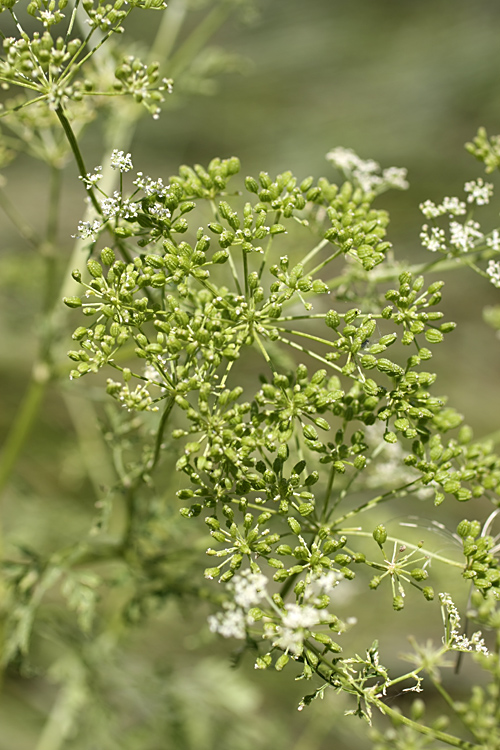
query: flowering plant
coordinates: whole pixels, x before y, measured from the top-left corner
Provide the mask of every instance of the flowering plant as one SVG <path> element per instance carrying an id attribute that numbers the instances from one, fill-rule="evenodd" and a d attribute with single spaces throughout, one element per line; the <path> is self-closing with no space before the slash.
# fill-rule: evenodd
<path id="1" fill-rule="evenodd" d="M 491 443 L 475 440 L 460 414 L 434 388 L 436 375 L 427 369 L 434 350 L 455 327 L 439 309 L 444 281 L 427 281 L 426 274 L 465 265 L 500 287 L 499 229 L 482 229 L 474 212 L 491 201 L 494 187 L 481 178 L 466 183 L 463 196 L 423 202 L 422 243 L 437 259 L 413 265 L 399 259 L 386 235 L 390 217 L 375 202 L 387 189 L 408 189 L 405 170 L 362 159 L 349 149 L 335 148 L 326 157 L 339 176 L 298 178 L 288 171 L 272 177 L 266 172 L 240 180 L 238 158 L 214 158 L 208 165 L 182 166 L 172 177 L 136 173 L 123 128 L 107 162 L 88 172 L 79 144 L 78 130 L 95 115 L 98 97 L 130 94 L 156 118 L 173 80 L 160 77 L 160 65 L 125 56 L 115 70 L 113 86 L 102 92 L 95 58 L 136 6 L 164 11 L 164 3 L 83 4 L 90 30 L 85 37 L 71 35 L 81 19 L 78 2 L 70 12 L 65 37 L 54 39 L 49 30 L 65 20 L 65 3 L 31 3 L 28 10 L 47 31 L 30 36 L 19 23 L 12 0 L 3 0 L 19 36 L 5 38 L 0 76 L 6 85 L 29 89 L 27 99 L 13 101 L 3 113 L 11 119 L 42 110 L 49 124 L 34 117 L 29 126 L 58 132 L 58 154 L 43 154 L 57 171 L 62 155 L 73 154 L 89 205 L 76 230 L 75 269 L 65 284 L 64 303 L 80 317 L 72 336 L 70 380 L 105 372 L 105 392 L 116 404 L 105 429 L 115 475 L 100 499 L 100 513 L 87 540 L 41 560 L 34 554 L 5 561 L 9 601 L 3 664 L 26 658 L 44 596 L 58 586 L 84 633 L 98 637 L 100 597 L 122 584 L 122 618 L 138 622 L 165 593 L 210 601 L 209 631 L 244 643 L 259 670 L 295 667 L 296 679 L 312 680 L 314 687 L 299 703 L 301 710 L 330 689 L 352 699 L 351 712 L 371 723 L 374 709 L 392 722 L 390 733 L 374 735 L 378 748 L 422 738 L 462 748 L 498 747 L 498 663 L 500 567 L 496 537 L 491 534 L 500 492 L 500 459 Z M 352 589 L 380 590 L 397 613 L 415 596 L 432 609 L 436 564 L 459 571 L 471 593 L 467 616 L 480 626 L 469 636 L 450 593 L 438 593 L 444 626 L 435 645 L 414 643 L 410 670 L 393 676 L 380 657 L 376 630 L 362 657 L 350 647 L 349 636 L 357 627 L 348 596 Z M 485 521 L 464 519 L 452 533 L 461 554 L 448 557 L 432 550 L 432 538 L 414 539 L 409 529 L 389 531 L 385 508 L 390 503 L 432 502 L 437 520 L 442 502 L 473 502 L 481 497 L 495 508 Z M 174 523 L 166 510 L 161 466 L 175 454 L 182 524 L 195 523 L 210 563 L 199 576 L 199 543 L 170 559 L 164 529 Z M 459 703 L 444 684 L 441 672 L 453 654 L 472 653 L 489 680 L 487 688 L 477 685 L 470 699 Z M 387 700 L 393 690 L 421 692 L 427 682 L 441 694 L 447 712 L 459 718 L 465 727 L 446 730 L 446 717 L 426 724 L 421 699 L 405 714 Z M 500 163 L 498 143 L 481 130 L 469 149 L 490 171 Z M 110 518 L 119 502 L 126 520 L 115 533 Z M 123 565 L 122 576 L 100 570 L 103 559 Z M 83 656 L 70 677 L 83 681 Z M 180 571 L 182 553 L 195 558 Z"/>

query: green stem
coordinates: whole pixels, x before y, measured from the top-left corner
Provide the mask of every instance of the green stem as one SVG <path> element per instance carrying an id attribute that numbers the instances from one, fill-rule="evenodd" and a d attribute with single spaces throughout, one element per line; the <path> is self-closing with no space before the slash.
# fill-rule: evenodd
<path id="1" fill-rule="evenodd" d="M 313 259 L 320 250 L 328 244 L 328 240 L 322 239 L 306 256 L 301 262 L 301 265 L 305 266 L 309 261 Z"/>
<path id="2" fill-rule="evenodd" d="M 366 511 L 396 496 L 400 493 L 405 491 L 409 487 L 410 487 L 418 481 L 418 478 L 402 486 L 389 491 L 378 496 L 351 511 L 336 519 L 333 525 L 337 528 L 341 524 L 346 520 L 355 516 L 359 513 Z"/>
<path id="3" fill-rule="evenodd" d="M 457 568 L 463 570 L 465 566 L 461 563 L 450 559 L 436 553 L 425 550 L 425 551 L 419 546 L 402 540 L 401 538 L 392 536 L 387 536 L 387 541 L 393 543 L 404 543 L 406 548 L 417 551 L 421 551 L 424 556 Z M 363 537 L 373 539 L 373 534 L 356 528 L 355 529 L 349 528 L 336 528 L 336 532 L 339 534 L 346 534 L 346 535 Z"/>
<path id="4" fill-rule="evenodd" d="M 80 149 L 70 123 L 63 111 L 62 107 L 60 104 L 55 111 L 58 118 L 62 126 L 74 156 L 81 176 L 85 179 L 87 172 Z M 95 196 L 93 189 L 89 189 L 88 191 L 92 204 L 99 215 L 102 213 L 101 208 Z"/>
<path id="5" fill-rule="evenodd" d="M 390 718 L 395 725 L 402 724 L 410 728 L 419 733 L 463 750 L 480 750 L 480 745 L 466 741 L 442 731 L 427 726 L 419 723 L 407 717 L 386 705 L 383 701 L 371 695 L 369 699 L 382 713 Z"/>
<path id="6" fill-rule="evenodd" d="M 167 401 L 161 417 L 158 429 L 156 434 L 154 454 L 153 457 L 147 467 L 148 471 L 152 471 L 157 464 L 160 456 L 165 428 L 175 402 L 175 397 L 172 395 Z"/>

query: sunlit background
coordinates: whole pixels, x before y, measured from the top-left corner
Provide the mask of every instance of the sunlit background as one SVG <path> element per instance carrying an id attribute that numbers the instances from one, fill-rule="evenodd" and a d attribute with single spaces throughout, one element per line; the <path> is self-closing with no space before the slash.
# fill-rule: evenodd
<path id="1" fill-rule="evenodd" d="M 389 193 L 376 204 L 391 211 L 390 237 L 397 258 L 415 261 L 426 257 L 418 239 L 422 218 L 417 206 L 422 200 L 462 194 L 464 182 L 482 175 L 482 168 L 462 147 L 483 124 L 490 134 L 500 132 L 500 5 L 494 0 L 353 0 L 262 0 L 246 23 L 230 19 L 212 39 L 230 55 L 234 71 L 215 78 L 201 95 L 174 91 L 160 120 L 141 119 L 131 149 L 135 168 L 165 179 L 183 163 L 207 163 L 213 156 L 240 156 L 243 175 L 291 170 L 299 177 L 335 176 L 324 155 L 339 144 L 385 166 L 407 166 L 410 191 Z M 53 660 L 58 645 L 36 641 L 32 670 L 6 672 L 0 704 L 0 750 L 121 749 L 140 750 L 317 750 L 372 747 L 358 719 L 341 715 L 350 706 L 333 695 L 298 714 L 297 701 L 311 686 L 293 682 L 293 670 L 283 675 L 254 672 L 251 655 L 244 655 L 238 668 L 231 667 L 231 645 L 214 640 L 205 625 L 206 612 L 171 600 L 145 624 L 132 629 L 95 691 L 102 690 L 111 704 L 101 711 L 118 716 L 108 726 L 95 708 L 88 710 L 82 724 L 107 726 L 100 745 L 87 745 L 84 731 L 59 744 L 41 729 L 59 693 L 37 671 Z M 82 442 L 96 428 L 85 424 L 85 389 L 64 383 L 63 396 L 58 383 L 48 390 L 38 420 L 23 450 L 3 499 L 5 533 L 10 537 L 9 555 L 20 542 L 45 554 L 86 534 L 97 498 L 86 474 Z M 482 321 L 483 306 L 499 303 L 499 291 L 473 271 L 444 275 L 443 310 L 460 325 L 432 361 L 440 377 L 434 392 L 447 393 L 479 437 L 497 430 L 499 421 L 500 340 Z M 21 241 L 6 216 L 0 214 L 0 359 L 2 367 L 1 435 L 6 435 L 22 399 L 36 353 L 39 313 L 42 307 L 41 260 Z M 358 649 L 369 646 L 375 619 L 386 662 L 395 666 L 410 631 L 420 638 L 439 631 L 439 611 L 418 601 L 400 613 L 392 613 L 390 595 L 373 597 L 379 613 L 360 581 L 358 599 L 342 603 L 346 613 L 356 615 L 359 623 L 354 640 Z M 4 172 L 11 198 L 38 228 L 43 225 L 47 200 L 47 176 L 42 165 L 22 155 Z M 61 274 L 72 245 L 71 235 L 84 211 L 82 187 L 71 168 L 66 175 L 57 274 Z M 145 48 L 155 32 L 155 15 L 144 14 L 142 25 L 135 20 L 126 31 Z M 82 142 L 86 160 L 91 167 L 100 162 L 102 133 L 91 127 Z M 439 519 L 451 529 L 472 509 L 450 503 Z M 96 663 L 105 656 L 108 645 L 101 640 L 90 649 Z M 172 517 L 176 516 L 176 498 L 166 469 L 164 495 L 172 495 Z M 445 536 L 436 537 L 435 549 L 452 550 L 454 544 Z M 387 512 L 396 526 L 404 515 L 399 505 Z M 496 205 L 483 212 L 484 221 L 496 222 Z M 71 347 L 69 331 L 79 323 L 72 319 L 60 351 Z M 433 508 L 421 507 L 419 523 L 425 526 Z M 106 457 L 97 452 L 92 460 L 106 464 Z M 195 11 L 188 26 L 206 11 Z M 7 23 L 6 13 L 0 17 L 0 29 Z"/>

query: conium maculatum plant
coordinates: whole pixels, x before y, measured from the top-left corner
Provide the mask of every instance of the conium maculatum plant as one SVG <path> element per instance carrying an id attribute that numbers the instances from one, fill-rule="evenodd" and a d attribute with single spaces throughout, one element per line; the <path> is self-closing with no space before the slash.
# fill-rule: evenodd
<path id="1" fill-rule="evenodd" d="M 435 349 L 455 327 L 439 309 L 444 281 L 428 276 L 466 265 L 500 288 L 500 229 L 482 230 L 475 210 L 491 201 L 494 187 L 480 178 L 466 183 L 463 196 L 423 203 L 422 245 L 436 255 L 426 264 L 409 264 L 399 257 L 387 237 L 388 213 L 379 207 L 379 196 L 390 188 L 407 189 L 406 171 L 363 160 L 349 149 L 335 148 L 326 157 L 341 179 L 261 174 L 240 179 L 238 158 L 215 158 L 206 166 L 183 167 L 169 178 L 135 171 L 128 145 L 139 114 L 122 103 L 127 94 L 156 118 L 166 95 L 186 77 L 204 87 L 189 66 L 237 1 L 217 3 L 176 52 L 170 28 L 179 25 L 181 1 L 165 11 L 164 2 L 30 2 L 26 10 L 39 26 L 20 20 L 16 0 L 1 0 L 13 34 L 3 33 L 0 82 L 25 92 L 6 103 L 2 164 L 23 148 L 51 167 L 51 208 L 46 237 L 33 235 L 5 199 L 2 204 L 24 239 L 45 256 L 51 279 L 63 165 L 72 154 L 87 198 L 87 212 L 75 231 L 76 244 L 63 292 L 66 305 L 80 315 L 70 353 L 72 381 L 94 373 L 108 395 L 103 434 L 108 445 L 111 482 L 97 486 L 99 512 L 90 534 L 81 542 L 44 557 L 28 548 L 3 562 L 8 586 L 2 664 L 27 664 L 33 633 L 43 633 L 42 602 L 56 589 L 75 613 L 86 644 L 52 673 L 67 687 L 44 731 L 40 748 L 62 747 L 77 722 L 78 711 L 100 687 L 100 664 L 116 642 L 118 628 L 140 622 L 170 596 L 211 603 L 208 628 L 249 651 L 258 669 L 274 668 L 313 682 L 299 709 L 331 689 L 348 694 L 353 713 L 370 721 L 375 709 L 391 721 L 390 730 L 373 733 L 375 748 L 420 747 L 443 742 L 458 748 L 500 748 L 500 645 L 498 540 L 493 531 L 498 509 L 500 462 L 492 441 L 478 441 L 436 386 L 430 362 Z M 357 622 L 349 613 L 350 591 L 365 590 L 405 618 L 405 603 L 416 597 L 432 619 L 439 607 L 443 625 L 432 643 L 414 643 L 410 670 L 392 677 L 379 655 L 377 623 L 361 657 L 349 643 Z M 5 482 L 47 382 L 62 370 L 54 365 L 61 330 L 60 294 L 48 294 L 40 356 L 19 428 L 8 441 L 0 482 Z M 438 524 L 441 504 L 459 501 L 468 517 L 451 532 L 459 555 L 435 553 L 429 533 L 423 541 L 388 525 L 386 508 L 402 506 L 405 518 L 423 506 Z M 117 40 L 130 13 L 138 8 L 163 12 L 154 49 L 166 52 L 163 62 L 137 59 Z M 452 655 L 471 653 L 485 675 L 466 698 L 454 696 L 440 674 Z M 89 172 L 80 147 L 80 132 L 98 115 L 107 120 L 108 161 Z M 423 700 L 393 705 L 396 692 L 421 691 L 428 684 L 444 699 L 443 715 L 425 721 Z M 500 164 L 500 140 L 481 130 L 468 148 L 492 173 Z M 431 564 L 459 572 L 469 602 L 463 616 Z M 120 626 L 102 627 L 101 603 L 111 592 L 118 597 Z M 474 502 L 481 499 L 492 505 L 483 519 Z M 180 515 L 170 513 L 176 487 Z M 500 328 L 498 309 L 486 314 Z M 173 457 L 178 475 L 166 479 Z M 67 628 L 65 644 L 75 640 L 74 630 Z M 119 505 L 121 523 L 112 520 Z"/>

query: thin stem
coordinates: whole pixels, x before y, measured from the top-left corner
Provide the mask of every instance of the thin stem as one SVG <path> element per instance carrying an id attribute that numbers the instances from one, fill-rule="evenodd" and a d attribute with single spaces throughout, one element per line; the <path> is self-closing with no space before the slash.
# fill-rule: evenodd
<path id="1" fill-rule="evenodd" d="M 148 471 L 152 471 L 157 464 L 159 459 L 162 447 L 162 442 L 166 425 L 167 423 L 173 407 L 175 403 L 175 397 L 172 395 L 167 401 L 160 420 L 155 440 L 155 447 L 153 456 L 147 467 Z"/>
<path id="2" fill-rule="evenodd" d="M 404 541 L 404 546 L 411 550 L 420 551 L 425 557 L 429 557 L 437 561 L 463 570 L 465 566 L 461 563 L 433 552 L 426 550 L 425 551 L 417 545 Z M 336 528 L 336 533 L 373 539 L 373 535 L 371 532 L 363 531 L 357 528 Z M 387 541 L 397 544 L 403 543 L 402 538 L 391 536 L 387 536 Z"/>
<path id="3" fill-rule="evenodd" d="M 269 355 L 262 342 L 258 334 L 254 330 L 254 339 L 256 342 L 263 355 L 263 356 L 273 373 L 276 373 L 276 370 L 271 360 Z"/>
<path id="4" fill-rule="evenodd" d="M 322 239 L 306 256 L 301 262 L 301 265 L 305 266 L 308 262 L 314 258 L 317 254 L 324 247 L 328 244 L 328 239 Z"/>
<path id="5" fill-rule="evenodd" d="M 386 705 L 383 701 L 374 696 L 370 696 L 370 700 L 380 711 L 391 719 L 396 724 L 404 724 L 419 733 L 463 750 L 480 750 L 480 745 L 466 741 L 437 729 L 432 728 L 418 722 L 414 721 Z"/>
<path id="6" fill-rule="evenodd" d="M 313 276 L 333 260 L 343 253 L 343 251 L 339 249 L 338 251 L 332 254 L 322 262 L 316 266 L 313 270 L 309 272 L 309 276 Z"/>
<path id="7" fill-rule="evenodd" d="M 330 499 L 333 487 L 334 480 L 336 471 L 334 465 L 332 464 L 329 478 L 324 500 L 322 514 L 321 513 L 322 523 L 326 520 L 327 516 L 328 506 Z"/>
<path id="8" fill-rule="evenodd" d="M 395 488 L 374 498 L 353 510 L 336 519 L 334 525 L 337 527 L 349 518 L 351 518 L 359 513 L 364 512 L 396 496 L 419 481 L 419 478 L 397 488 Z"/>
<path id="9" fill-rule="evenodd" d="M 81 176 L 85 179 L 87 172 L 80 149 L 70 123 L 63 111 L 62 107 L 60 104 L 55 111 L 58 118 L 62 126 L 74 156 Z M 89 189 L 88 191 L 92 204 L 99 215 L 102 213 L 101 208 L 95 196 L 93 189 Z"/>
<path id="10" fill-rule="evenodd" d="M 342 372 L 342 368 L 334 363 L 327 360 L 323 357 L 319 355 L 314 352 L 307 349 L 301 345 L 287 339 L 279 335 L 278 340 L 299 351 L 308 355 L 312 358 L 317 360 L 321 362 L 325 365 L 334 369 L 338 371 L 338 372 Z"/>

